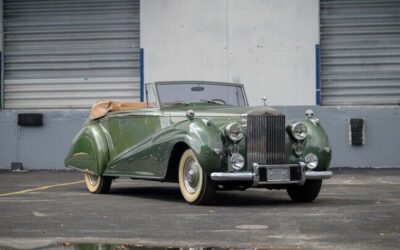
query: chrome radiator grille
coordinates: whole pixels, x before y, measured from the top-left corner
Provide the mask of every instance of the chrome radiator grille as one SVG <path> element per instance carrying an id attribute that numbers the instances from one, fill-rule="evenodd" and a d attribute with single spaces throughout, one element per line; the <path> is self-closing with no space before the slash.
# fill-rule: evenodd
<path id="1" fill-rule="evenodd" d="M 248 115 L 247 120 L 247 161 L 249 165 L 255 162 L 261 165 L 270 164 L 282 164 L 286 163 L 285 150 L 285 115 L 267 115 Z"/>

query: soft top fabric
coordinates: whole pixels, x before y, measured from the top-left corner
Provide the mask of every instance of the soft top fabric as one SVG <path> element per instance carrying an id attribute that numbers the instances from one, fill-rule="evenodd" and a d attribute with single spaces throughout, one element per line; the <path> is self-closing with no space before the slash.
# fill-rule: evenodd
<path id="1" fill-rule="evenodd" d="M 90 119 L 93 120 L 103 117 L 109 112 L 117 111 L 122 110 L 141 109 L 146 107 L 146 104 L 143 102 L 120 102 L 108 100 L 100 100 L 93 104 L 90 113 Z"/>

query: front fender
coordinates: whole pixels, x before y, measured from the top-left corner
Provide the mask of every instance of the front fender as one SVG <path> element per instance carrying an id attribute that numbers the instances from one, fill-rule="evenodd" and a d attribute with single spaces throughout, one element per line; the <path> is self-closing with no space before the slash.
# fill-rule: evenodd
<path id="1" fill-rule="evenodd" d="M 330 143 L 325 131 L 319 122 L 311 119 L 305 119 L 301 122 L 306 125 L 308 133 L 307 138 L 305 142 L 305 147 L 303 155 L 304 158 L 309 152 L 315 154 L 318 158 L 318 166 L 314 171 L 324 171 L 328 169 L 330 165 L 332 155 Z M 303 160 L 305 159 L 300 159 Z"/>
<path id="2" fill-rule="evenodd" d="M 73 140 L 72 145 L 65 159 L 65 166 L 74 168 L 81 171 L 85 172 L 89 172 L 93 173 L 97 175 L 101 175 L 104 171 L 107 163 L 109 159 L 109 155 L 106 138 L 100 126 L 100 124 L 96 123 L 90 123 L 83 127 Z"/>
<path id="3" fill-rule="evenodd" d="M 189 124 L 186 136 L 185 137 L 185 142 L 193 151 L 196 157 L 206 174 L 210 174 L 212 172 L 221 170 L 221 162 L 220 155 L 223 151 L 223 143 L 221 135 L 221 131 L 210 121 L 206 119 L 193 119 Z"/>
<path id="4" fill-rule="evenodd" d="M 295 142 L 291 136 L 289 136 L 289 132 L 287 132 L 286 139 L 286 152 L 289 157 L 289 163 L 297 163 L 300 161 L 304 162 L 307 154 L 311 153 L 315 154 L 318 158 L 318 166 L 314 171 L 324 171 L 328 169 L 331 162 L 332 155 L 331 148 L 328 137 L 325 132 L 325 131 L 317 119 L 305 119 L 301 120 L 296 120 L 303 123 L 307 128 L 308 137 L 302 142 L 304 146 L 304 150 L 302 155 L 298 158 L 294 156 L 293 152 L 292 147 Z M 297 121 L 293 121 L 288 124 L 289 126 Z"/>

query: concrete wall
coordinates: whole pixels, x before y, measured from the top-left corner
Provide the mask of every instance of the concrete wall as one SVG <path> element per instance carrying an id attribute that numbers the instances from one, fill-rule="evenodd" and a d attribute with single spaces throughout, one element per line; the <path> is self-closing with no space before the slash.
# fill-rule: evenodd
<path id="1" fill-rule="evenodd" d="M 300 1 L 286 0 L 196 0 L 189 1 L 183 0 L 141 0 L 141 46 L 144 50 L 145 59 L 144 63 L 145 77 L 146 82 L 165 80 L 203 80 L 237 82 L 244 83 L 251 105 L 260 104 L 260 97 L 267 96 L 269 105 L 315 105 L 315 45 L 319 43 L 319 0 L 304 0 Z"/>
<path id="2" fill-rule="evenodd" d="M 399 156 L 400 140 L 398 129 L 400 125 L 400 107 L 331 107 L 309 106 L 299 106 L 297 107 L 276 107 L 285 113 L 288 119 L 293 119 L 303 117 L 305 109 L 312 108 L 324 127 L 330 139 L 333 152 L 332 167 L 400 167 L 400 160 Z M 11 162 L 22 162 L 26 169 L 64 169 L 63 164 L 64 157 L 74 136 L 78 132 L 88 115 L 88 111 L 50 111 L 44 112 L 44 126 L 39 128 L 18 127 L 17 122 L 17 111 L 1 111 L 0 116 L 0 169 L 10 169 Z M 348 131 L 348 122 L 349 118 L 364 118 L 366 123 L 366 144 L 362 146 L 349 146 Z"/>
<path id="3" fill-rule="evenodd" d="M 0 169 L 10 169 L 11 162 L 22 162 L 25 169 L 64 169 L 63 161 L 68 149 L 71 144 L 73 138 L 77 133 L 88 116 L 88 111 L 45 111 L 43 121 L 44 125 L 41 127 L 21 127 L 17 125 L 17 111 L 0 111 Z"/>

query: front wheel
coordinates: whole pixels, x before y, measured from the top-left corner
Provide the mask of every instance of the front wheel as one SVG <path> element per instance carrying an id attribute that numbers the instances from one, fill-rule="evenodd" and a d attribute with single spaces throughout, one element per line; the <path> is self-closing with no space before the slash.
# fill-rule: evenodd
<path id="1" fill-rule="evenodd" d="M 87 189 L 92 193 L 101 194 L 105 194 L 109 192 L 111 186 L 112 180 L 112 178 L 107 176 L 100 176 L 89 173 L 85 173 L 85 181 Z"/>
<path id="2" fill-rule="evenodd" d="M 317 197 L 320 191 L 322 183 L 322 180 L 307 180 L 304 185 L 300 186 L 296 185 L 292 185 L 287 188 L 287 192 L 290 198 L 295 202 L 310 202 L 314 201 Z"/>
<path id="3" fill-rule="evenodd" d="M 189 204 L 196 205 L 206 204 L 207 202 L 211 200 L 214 190 L 214 184 L 210 178 L 204 173 L 202 168 L 198 162 L 192 150 L 190 149 L 185 151 L 181 157 L 179 165 L 179 177 L 178 175 L 180 190 L 184 198 Z"/>

